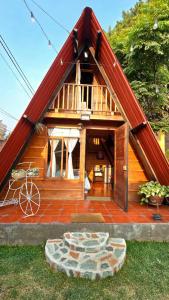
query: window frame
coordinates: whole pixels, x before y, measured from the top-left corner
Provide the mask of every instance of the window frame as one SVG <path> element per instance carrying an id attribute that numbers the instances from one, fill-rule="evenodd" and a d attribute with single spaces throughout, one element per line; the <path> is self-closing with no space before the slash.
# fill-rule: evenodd
<path id="1" fill-rule="evenodd" d="M 46 163 L 46 169 L 45 176 L 47 179 L 54 180 L 77 180 L 77 182 L 80 178 L 69 179 L 68 176 L 68 149 L 66 146 L 66 163 L 65 176 L 63 176 L 63 172 L 64 154 L 64 148 L 65 142 L 64 144 L 64 139 L 71 139 L 71 137 L 61 136 L 48 136 L 47 151 L 46 158 L 47 156 Z M 52 177 L 52 160 L 53 144 L 53 140 L 60 140 L 62 141 L 61 160 L 61 169 L 60 174 L 62 175 L 58 176 Z M 50 171 L 48 176 L 47 174 L 48 166 L 48 158 L 49 146 L 50 141 L 52 141 L 51 150 Z M 80 169 L 80 152 L 79 154 L 79 171 Z M 80 137 L 77 137 L 79 142 L 80 144 Z"/>

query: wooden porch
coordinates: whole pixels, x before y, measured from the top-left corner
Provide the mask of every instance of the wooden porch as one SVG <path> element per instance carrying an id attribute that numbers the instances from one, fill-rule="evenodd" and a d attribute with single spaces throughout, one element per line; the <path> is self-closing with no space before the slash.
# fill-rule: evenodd
<path id="1" fill-rule="evenodd" d="M 57 94 L 54 98 L 45 117 L 51 117 L 53 112 L 56 118 L 56 115 L 65 113 L 68 114 L 75 114 L 77 115 L 81 114 L 85 114 L 91 117 L 92 115 L 98 118 L 99 114 L 102 120 L 107 116 L 109 120 L 113 115 L 117 120 L 116 116 L 121 116 L 115 103 L 115 96 L 110 93 L 106 85 L 82 84 L 69 83 L 65 83 Z"/>

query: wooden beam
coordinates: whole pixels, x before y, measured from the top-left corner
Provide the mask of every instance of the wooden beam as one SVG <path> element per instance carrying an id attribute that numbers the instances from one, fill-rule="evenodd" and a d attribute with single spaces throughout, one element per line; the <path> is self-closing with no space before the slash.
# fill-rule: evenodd
<path id="1" fill-rule="evenodd" d="M 142 147 L 140 143 L 136 137 L 135 134 L 134 136 L 130 130 L 129 137 L 129 141 L 130 139 L 131 144 L 136 152 L 137 156 L 139 160 L 143 166 L 146 175 L 149 180 L 157 180 L 157 179 L 153 170 L 150 164 Z"/>
<path id="2" fill-rule="evenodd" d="M 96 44 L 95 57 L 97 61 L 99 58 L 99 54 L 101 43 L 101 33 L 100 29 L 97 33 Z"/>
<path id="3" fill-rule="evenodd" d="M 114 101 L 118 109 L 118 110 L 121 114 L 124 120 L 125 121 L 129 123 L 126 115 L 116 95 L 108 78 L 104 69 L 102 65 L 100 65 L 95 57 L 95 51 L 93 47 L 89 47 L 90 52 L 99 70 L 102 75 L 103 78 L 110 93 L 110 95 Z"/>
<path id="4" fill-rule="evenodd" d="M 78 30 L 79 29 L 75 28 L 73 30 L 73 39 L 74 53 L 74 58 L 77 58 L 78 56 Z"/>
<path id="5" fill-rule="evenodd" d="M 42 114 L 40 119 L 39 120 L 40 123 L 44 118 L 45 113 L 47 113 L 50 106 L 53 101 L 57 98 L 58 94 L 60 91 L 63 85 L 69 74 L 70 74 L 74 67 L 74 64 L 69 63 L 71 64 L 69 66 L 65 72 L 64 76 L 63 76 L 61 81 L 59 85 L 57 86 L 52 95 L 50 98 L 48 105 L 46 106 Z M 80 55 L 83 49 L 83 47 L 81 47 L 79 51 L 79 55 Z M 78 58 L 79 57 L 77 57 L 74 62 L 75 63 L 77 62 Z"/>
<path id="6" fill-rule="evenodd" d="M 101 140 L 101 144 L 103 148 L 110 163 L 113 168 L 114 165 L 114 153 L 111 153 L 111 151 L 107 146 L 103 139 L 101 137 L 100 142 Z"/>
<path id="7" fill-rule="evenodd" d="M 147 126 L 147 122 L 145 122 L 147 121 L 143 122 L 138 125 L 134 128 L 131 129 L 132 134 L 137 134 L 139 131 Z"/>
<path id="8" fill-rule="evenodd" d="M 23 117 L 23 119 L 25 119 L 30 125 L 35 126 L 35 124 L 31 119 L 30 117 L 25 114 L 21 117 Z"/>
<path id="9" fill-rule="evenodd" d="M 46 120 L 46 118 L 63 119 L 61 118 L 68 119 L 81 119 L 81 113 L 76 113 L 75 111 L 69 110 L 70 111 L 66 111 L 62 112 L 63 111 L 57 112 L 47 112 L 44 117 Z M 99 114 L 95 113 L 97 114 L 90 115 L 90 120 L 99 120 L 103 121 L 105 120 L 116 121 L 123 122 L 124 121 L 122 117 L 123 116 L 117 115 L 104 115 Z"/>

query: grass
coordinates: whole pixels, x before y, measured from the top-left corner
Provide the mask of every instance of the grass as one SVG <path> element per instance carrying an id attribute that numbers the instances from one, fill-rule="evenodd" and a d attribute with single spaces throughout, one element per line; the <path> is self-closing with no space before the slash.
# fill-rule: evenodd
<path id="1" fill-rule="evenodd" d="M 114 277 L 96 281 L 90 281 L 86 279 L 82 279 L 68 278 L 64 273 L 54 273 L 46 262 L 44 255 L 44 246 L 0 246 L 0 299 L 8 300 L 9 299 L 53 300 L 121 300 L 125 299 L 140 300 L 157 300 L 165 300 L 169 299 L 169 243 L 147 242 L 128 242 L 127 255 L 126 261 L 122 269 Z"/>

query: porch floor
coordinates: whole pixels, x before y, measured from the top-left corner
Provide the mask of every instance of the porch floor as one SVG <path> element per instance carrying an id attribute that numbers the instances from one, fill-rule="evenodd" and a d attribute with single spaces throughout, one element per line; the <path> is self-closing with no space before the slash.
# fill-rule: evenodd
<path id="1" fill-rule="evenodd" d="M 109 224 L 118 223 L 169 223 L 169 206 L 160 206 L 159 212 L 162 218 L 160 221 L 156 221 L 152 218 L 152 214 L 157 213 L 157 208 L 150 206 L 142 206 L 138 203 L 135 202 L 129 203 L 129 208 L 128 212 L 124 212 L 115 202 L 109 201 L 103 201 L 105 202 L 98 201 L 80 200 L 82 201 L 72 200 L 59 200 L 55 201 L 49 200 L 51 201 L 45 201 L 41 203 L 41 207 L 36 215 L 32 217 L 25 217 L 22 212 L 19 206 L 8 206 L 0 208 L 0 223 L 60 223 L 72 223 L 71 215 L 77 213 L 82 214 L 97 213 L 101 213 L 106 223 L 111 223 Z"/>

